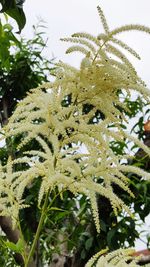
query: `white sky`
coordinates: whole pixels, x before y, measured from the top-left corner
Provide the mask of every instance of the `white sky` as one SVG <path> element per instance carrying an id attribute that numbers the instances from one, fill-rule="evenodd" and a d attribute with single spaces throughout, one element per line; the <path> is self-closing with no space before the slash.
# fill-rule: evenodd
<path id="1" fill-rule="evenodd" d="M 150 0 L 100 0 L 102 1 L 94 0 L 42 0 L 26 0 L 24 7 L 27 19 L 27 23 L 22 33 L 22 34 L 28 38 L 32 36 L 32 25 L 37 23 L 37 16 L 47 22 L 47 35 L 49 38 L 47 54 L 48 58 L 52 58 L 52 54 L 56 56 L 57 58 L 76 66 L 79 65 L 80 57 L 76 54 L 73 56 L 65 55 L 65 51 L 70 44 L 64 43 L 59 40 L 62 37 L 69 37 L 72 33 L 80 31 L 91 33 L 95 35 L 101 33 L 102 29 L 96 7 L 100 5 L 103 10 L 111 29 L 126 24 L 136 24 L 138 23 L 146 25 L 150 27 Z M 142 60 L 140 61 L 133 59 L 134 64 L 140 76 L 150 85 L 150 34 L 149 36 L 143 33 L 132 32 L 120 35 L 121 39 L 126 41 L 128 45 L 131 45 L 141 56 Z M 136 249 L 144 249 L 146 246 L 142 243 L 138 241 L 136 244 Z M 150 221 L 148 220 L 147 224 L 150 225 Z M 145 229 L 146 225 L 142 228 Z"/>
<path id="2" fill-rule="evenodd" d="M 91 33 L 95 35 L 101 33 L 102 29 L 96 7 L 100 4 L 108 21 L 110 29 L 127 24 L 134 23 L 134 24 L 138 23 L 146 25 L 150 27 L 150 0 L 100 0 L 42 0 L 25 0 L 24 8 L 27 18 L 27 24 L 22 33 L 26 36 L 31 36 L 32 28 L 31 30 L 31 25 L 37 23 L 37 17 L 40 17 L 47 22 L 47 35 L 49 36 L 48 51 L 48 57 L 51 59 L 52 53 L 59 59 L 63 60 L 77 66 L 79 63 L 79 58 L 78 54 L 70 55 L 65 55 L 65 51 L 70 44 L 62 42 L 59 39 L 63 37 L 69 37 L 73 32 L 83 31 Z M 150 41 L 150 37 L 144 33 L 132 32 L 128 32 L 128 33 L 120 35 L 121 39 L 126 41 L 130 45 L 140 54 L 142 59 L 141 61 L 135 60 L 134 64 L 138 72 L 147 83 L 150 84 Z"/>

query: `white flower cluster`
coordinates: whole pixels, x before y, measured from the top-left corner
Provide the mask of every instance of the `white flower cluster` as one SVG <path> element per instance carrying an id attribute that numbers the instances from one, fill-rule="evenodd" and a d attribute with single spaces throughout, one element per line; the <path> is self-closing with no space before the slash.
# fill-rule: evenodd
<path id="1" fill-rule="evenodd" d="M 18 214 L 18 210 L 24 207 L 21 202 L 25 188 L 31 184 L 36 179 L 41 179 L 41 184 L 38 201 L 40 205 L 44 195 L 48 190 L 52 190 L 56 187 L 60 190 L 69 190 L 75 194 L 85 194 L 90 200 L 97 231 L 100 231 L 99 217 L 96 197 L 99 193 L 109 199 L 116 214 L 118 210 L 124 209 L 131 214 L 129 209 L 118 196 L 114 193 L 113 186 L 115 184 L 133 196 L 128 186 L 128 179 L 125 174 L 131 172 L 141 175 L 145 178 L 150 179 L 150 174 L 136 167 L 121 164 L 121 160 L 125 158 L 124 156 L 117 156 L 110 147 L 110 142 L 113 140 L 122 141 L 127 138 L 133 141 L 133 138 L 123 130 L 122 123 L 126 118 L 121 110 L 128 110 L 125 103 L 120 101 L 119 94 L 123 88 L 130 97 L 131 90 L 136 90 L 145 100 L 149 102 L 150 92 L 138 76 L 133 66 L 122 52 L 112 44 L 118 44 L 132 54 L 139 57 L 135 51 L 119 40 L 113 37 L 121 31 L 136 29 L 148 32 L 148 28 L 137 25 L 126 26 L 111 32 L 108 27 L 100 7 L 98 10 L 104 26 L 105 33 L 97 37 L 84 33 L 79 33 L 75 34 L 70 38 L 64 40 L 78 44 L 72 47 L 66 52 L 81 51 L 85 56 L 79 69 L 60 62 L 56 71 L 56 78 L 54 82 L 45 84 L 31 91 L 18 105 L 8 124 L 5 129 L 6 137 L 12 139 L 17 136 L 21 139 L 18 149 L 24 148 L 24 155 L 12 162 L 13 167 L 11 176 L 4 173 L 7 166 L 1 167 L 0 200 L 1 214 L 10 215 L 10 207 L 12 214 Z M 33 140 L 37 143 L 37 149 L 26 151 L 26 145 Z M 144 149 L 150 156 L 150 150 L 138 140 L 134 138 L 134 142 Z M 26 164 L 26 168 L 21 171 L 14 170 L 17 164 Z M 14 199 L 19 200 L 17 206 L 11 201 L 12 195 Z M 10 193 L 6 193 L 4 184 L 7 184 Z M 110 54 L 114 56 L 115 59 L 111 58 Z M 89 108 L 85 112 L 85 107 Z M 99 117 L 95 116 L 99 112 Z"/>
<path id="2" fill-rule="evenodd" d="M 114 266 L 121 267 L 135 267 L 139 266 L 137 263 L 137 262 L 139 258 L 135 258 L 132 256 L 134 252 L 134 250 L 132 249 L 119 249 L 117 250 L 109 253 L 105 255 L 101 255 L 106 251 L 101 251 L 91 258 L 85 266 L 86 267 L 93 267 L 91 266 L 100 267 L 116 267 Z"/>

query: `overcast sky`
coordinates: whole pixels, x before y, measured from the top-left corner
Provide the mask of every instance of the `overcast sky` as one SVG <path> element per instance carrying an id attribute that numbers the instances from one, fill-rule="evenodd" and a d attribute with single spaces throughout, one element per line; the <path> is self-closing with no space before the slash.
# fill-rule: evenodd
<path id="1" fill-rule="evenodd" d="M 127 24 L 134 23 L 134 24 L 138 23 L 146 25 L 150 27 L 150 0 L 75 0 L 26 0 L 24 8 L 27 18 L 27 23 L 23 33 L 26 36 L 31 36 L 32 30 L 32 25 L 36 23 L 38 17 L 42 18 L 47 24 L 47 34 L 49 38 L 48 49 L 48 55 L 51 59 L 52 53 L 58 58 L 76 66 L 79 65 L 80 58 L 76 55 L 65 55 L 65 51 L 69 45 L 60 41 L 60 37 L 69 37 L 73 32 L 84 31 L 96 35 L 102 32 L 102 26 L 100 22 L 96 7 L 100 4 L 108 21 L 110 29 Z M 125 41 L 140 53 L 141 57 L 141 61 L 135 60 L 133 62 L 140 75 L 150 86 L 150 34 L 149 36 L 144 33 L 133 32 L 129 32 L 121 35 L 118 37 Z"/>
<path id="2" fill-rule="evenodd" d="M 62 37 L 69 37 L 73 32 L 83 31 L 91 33 L 94 35 L 101 33 L 102 29 L 96 7 L 100 5 L 109 23 L 110 29 L 127 24 L 136 24 L 138 23 L 146 25 L 150 27 L 150 0 L 100 0 L 102 1 L 94 0 L 42 0 L 26 0 L 24 7 L 27 19 L 27 23 L 22 34 L 29 38 L 32 34 L 32 25 L 37 23 L 37 17 L 42 18 L 47 24 L 47 34 L 49 38 L 47 55 L 50 59 L 54 55 L 58 58 L 76 66 L 79 65 L 80 57 L 76 56 L 65 55 L 65 51 L 69 44 L 62 43 L 59 39 Z M 121 39 L 126 41 L 130 45 L 141 55 L 141 61 L 135 60 L 133 59 L 134 64 L 141 77 L 147 82 L 150 88 L 150 34 L 149 36 L 143 33 L 132 32 L 120 35 Z M 136 249 L 142 249 L 146 247 L 143 243 L 138 241 L 136 244 Z M 150 221 L 148 220 L 147 224 L 149 225 Z"/>

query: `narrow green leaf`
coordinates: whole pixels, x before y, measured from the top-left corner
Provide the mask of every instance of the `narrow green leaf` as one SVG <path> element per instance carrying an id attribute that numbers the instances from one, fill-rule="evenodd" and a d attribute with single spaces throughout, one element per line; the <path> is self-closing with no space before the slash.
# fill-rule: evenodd
<path id="1" fill-rule="evenodd" d="M 22 240 L 20 238 L 16 244 L 12 242 L 9 241 L 5 242 L 5 246 L 11 250 L 15 252 L 20 253 L 24 250 L 24 245 Z"/>

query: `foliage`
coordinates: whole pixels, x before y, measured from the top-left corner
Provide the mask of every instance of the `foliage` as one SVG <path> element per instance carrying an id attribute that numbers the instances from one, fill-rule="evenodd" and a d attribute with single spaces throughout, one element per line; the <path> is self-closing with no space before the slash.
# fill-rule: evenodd
<path id="1" fill-rule="evenodd" d="M 0 2 L 2 6 L 1 14 L 2 13 L 4 13 L 5 14 L 6 24 L 2 25 L 1 20 L 0 23 L 0 40 L 1 38 L 0 47 L 0 57 L 1 65 L 9 70 L 10 66 L 10 64 L 11 52 L 10 54 L 11 47 L 17 46 L 17 47 L 21 46 L 21 44 L 18 39 L 15 35 L 12 30 L 13 30 L 12 26 L 8 23 L 8 19 L 6 14 L 7 14 L 15 19 L 18 24 L 19 29 L 19 33 L 23 28 L 24 26 L 26 21 L 25 16 L 23 10 L 23 6 L 22 6 L 24 1 L 20 0 L 1 0 Z"/>
<path id="2" fill-rule="evenodd" d="M 10 35 L 6 35 L 6 39 L 9 44 L 9 49 L 11 46 L 11 51 L 7 50 L 7 48 L 5 52 L 5 47 L 3 47 L 3 51 L 4 55 L 0 62 L 1 69 L 0 72 L 0 78 L 1 86 L 0 91 L 1 101 L 2 105 L 0 107 L 0 111 L 3 118 L 3 103 L 6 98 L 8 102 L 8 117 L 10 117 L 15 107 L 19 100 L 21 100 L 32 86 L 35 87 L 39 84 L 43 82 L 48 80 L 48 72 L 45 72 L 51 68 L 50 62 L 44 58 L 41 54 L 46 45 L 46 41 L 41 34 L 41 23 L 39 23 L 37 27 L 33 27 L 34 33 L 33 39 L 29 40 L 28 41 L 22 38 L 10 44 L 9 36 L 11 36 L 12 32 L 11 30 Z M 8 26 L 12 30 L 11 25 L 7 24 L 3 26 L 3 29 L 7 29 Z M 6 58 L 6 60 L 3 59 Z"/>
<path id="3" fill-rule="evenodd" d="M 4 25 L 0 22 L 0 36 L 1 40 L 0 45 L 0 59 L 2 67 L 4 67 L 8 70 L 10 67 L 10 61 L 9 63 L 10 57 L 10 47 L 16 44 L 18 47 L 20 44 L 19 42 L 13 33 L 12 32 L 12 26 L 9 24 L 8 23 Z"/>
<path id="4" fill-rule="evenodd" d="M 1 13 L 5 13 L 9 15 L 11 17 L 16 20 L 17 23 L 19 28 L 19 32 L 21 32 L 21 31 L 24 27 L 26 22 L 26 18 L 23 10 L 23 2 L 24 4 L 25 0 L 0 0 L 0 2 L 2 6 Z"/>
<path id="5" fill-rule="evenodd" d="M 135 230 L 135 226 L 130 209 L 132 203 L 135 203 L 134 212 L 139 212 L 139 198 L 145 205 L 145 210 L 141 211 L 141 218 L 144 219 L 147 213 L 148 201 L 147 197 L 149 184 L 142 179 L 141 183 L 141 177 L 149 179 L 150 174 L 142 169 L 143 166 L 135 161 L 131 164 L 127 161 L 129 156 L 126 152 L 129 141 L 142 149 L 146 154 L 150 155 L 149 149 L 141 141 L 127 133 L 125 125 L 128 118 L 136 115 L 149 100 L 149 91 L 138 76 L 133 66 L 115 44 L 119 45 L 138 58 L 138 54 L 114 36 L 120 32 L 135 29 L 150 32 L 149 28 L 138 25 L 133 25 L 122 27 L 110 32 L 102 10 L 98 8 L 105 32 L 97 37 L 84 33 L 78 33 L 69 38 L 63 40 L 77 44 L 68 49 L 67 53 L 78 51 L 84 54 L 79 70 L 62 62 L 58 63 L 55 72 L 55 81 L 43 84 L 26 95 L 28 89 L 36 87 L 47 78 L 44 73 L 45 69 L 50 69 L 46 60 L 41 69 L 42 58 L 39 50 L 45 46 L 40 34 L 33 40 L 21 45 L 11 57 L 10 71 L 4 68 L 2 81 L 10 81 L 5 83 L 1 95 L 3 105 L 8 98 L 11 102 L 7 105 L 9 122 L 1 131 L 5 136 L 6 145 L 1 151 L 1 175 L 2 179 L 0 204 L 2 210 L 1 215 L 6 215 L 12 218 L 14 226 L 21 228 L 24 237 L 22 241 L 31 246 L 28 256 L 25 251 L 19 251 L 23 256 L 27 266 L 35 250 L 41 229 L 43 229 L 41 236 L 40 251 L 42 261 L 52 261 L 54 251 L 61 254 L 61 244 L 65 244 L 69 256 L 76 252 L 78 247 L 80 251 L 80 257 L 84 260 L 101 248 L 108 245 L 111 250 L 125 245 L 126 239 L 132 246 L 138 234 Z M 97 230 L 101 234 L 96 234 L 91 216 L 90 203 L 92 208 L 92 212 Z M 20 76 L 20 68 L 23 72 L 27 64 L 27 71 L 15 87 Z M 132 91 L 137 91 L 138 96 L 135 102 L 131 99 Z M 143 194 L 138 194 L 139 187 L 143 188 L 145 193 L 143 201 Z M 122 209 L 128 212 L 128 217 L 121 213 Z M 100 258 L 100 265 L 102 260 L 106 263 L 107 258 Z M 12 243 L 7 243 L 8 248 L 12 247 Z M 40 38 L 40 46 L 36 48 Z M 18 243 L 13 248 L 18 249 Z M 106 237 L 102 244 L 102 238 Z M 74 225 L 69 223 L 75 221 Z"/>

